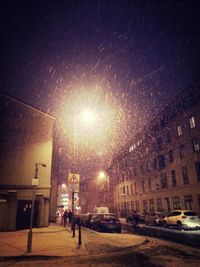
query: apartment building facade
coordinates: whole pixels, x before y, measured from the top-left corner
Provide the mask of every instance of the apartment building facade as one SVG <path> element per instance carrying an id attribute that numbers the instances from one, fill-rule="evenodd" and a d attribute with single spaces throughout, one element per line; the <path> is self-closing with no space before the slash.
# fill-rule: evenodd
<path id="1" fill-rule="evenodd" d="M 114 185 L 114 209 L 120 216 L 124 216 L 128 213 L 135 211 L 142 213 L 150 213 L 156 211 L 162 211 L 167 212 L 174 209 L 192 209 L 200 215 L 200 82 L 196 81 L 189 87 L 172 103 L 161 113 L 144 128 L 144 130 L 135 135 L 131 143 L 119 154 L 114 158 L 109 168 L 109 174 Z"/>
<path id="2" fill-rule="evenodd" d="M 30 224 L 30 220 L 33 195 L 35 200 L 35 204 L 33 220 L 33 227 L 39 227 L 48 226 L 50 217 L 55 217 L 56 208 L 52 211 L 54 214 L 50 214 L 50 199 L 52 199 L 52 174 L 51 176 L 52 164 L 53 136 L 54 117 L 48 114 L 7 95 L 0 94 L 0 116 L 1 120 L 0 129 L 0 212 L 0 231 L 9 231 L 28 228 Z M 33 179 L 39 182 L 35 189 L 35 197 L 33 194 Z"/>

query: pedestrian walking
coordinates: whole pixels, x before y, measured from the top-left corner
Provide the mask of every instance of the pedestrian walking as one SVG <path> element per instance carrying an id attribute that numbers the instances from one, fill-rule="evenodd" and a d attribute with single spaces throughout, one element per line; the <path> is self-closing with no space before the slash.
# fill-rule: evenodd
<path id="1" fill-rule="evenodd" d="M 64 228 L 66 226 L 68 214 L 67 210 L 66 209 L 63 215 Z"/>
<path id="2" fill-rule="evenodd" d="M 73 213 L 70 209 L 68 213 L 69 223 L 73 222 L 72 221 Z"/>

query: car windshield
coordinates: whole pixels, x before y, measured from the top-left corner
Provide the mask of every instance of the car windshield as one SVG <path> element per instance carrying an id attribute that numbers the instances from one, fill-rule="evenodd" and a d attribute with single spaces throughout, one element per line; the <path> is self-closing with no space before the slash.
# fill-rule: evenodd
<path id="1" fill-rule="evenodd" d="M 115 216 L 117 215 L 112 214 L 104 214 L 104 216 L 103 216 L 105 220 L 116 220 L 119 219 Z"/>
<path id="2" fill-rule="evenodd" d="M 196 216 L 198 215 L 194 212 L 192 211 L 191 211 L 184 212 L 184 215 L 189 216 Z"/>

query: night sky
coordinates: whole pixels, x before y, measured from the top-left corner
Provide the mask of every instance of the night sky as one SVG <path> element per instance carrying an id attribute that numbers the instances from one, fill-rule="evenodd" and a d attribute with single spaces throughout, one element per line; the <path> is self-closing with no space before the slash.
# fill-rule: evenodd
<path id="1" fill-rule="evenodd" d="M 200 1 L 117 1 L 102 0 L 80 1 L 22 1 L 1 1 L 1 41 L 0 45 L 1 59 L 1 67 L 0 90 L 58 117 L 64 112 L 66 100 L 73 96 L 73 92 L 77 90 L 81 92 L 85 90 L 92 94 L 97 91 L 102 93 L 101 99 L 102 104 L 107 103 L 109 99 L 122 108 L 124 112 L 130 115 L 126 124 L 132 124 L 136 127 L 144 124 L 158 112 L 183 89 L 199 77 L 200 63 Z"/>

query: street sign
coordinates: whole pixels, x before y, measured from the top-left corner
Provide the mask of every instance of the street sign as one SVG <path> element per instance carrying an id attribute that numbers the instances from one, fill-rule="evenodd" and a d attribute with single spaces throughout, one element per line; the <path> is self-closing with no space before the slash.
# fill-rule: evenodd
<path id="1" fill-rule="evenodd" d="M 80 174 L 74 173 L 69 173 L 68 176 L 68 181 L 69 189 L 75 192 L 79 192 L 80 184 Z"/>

